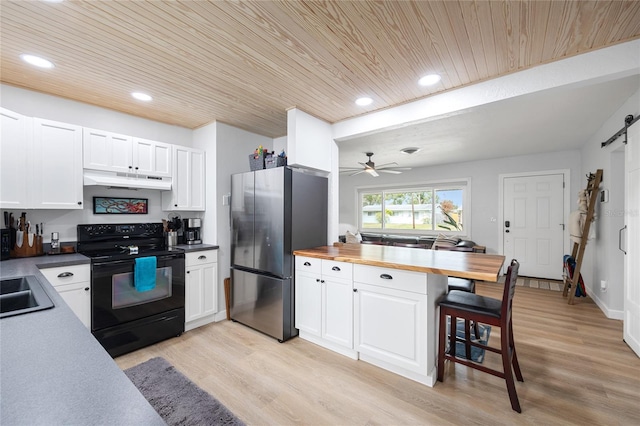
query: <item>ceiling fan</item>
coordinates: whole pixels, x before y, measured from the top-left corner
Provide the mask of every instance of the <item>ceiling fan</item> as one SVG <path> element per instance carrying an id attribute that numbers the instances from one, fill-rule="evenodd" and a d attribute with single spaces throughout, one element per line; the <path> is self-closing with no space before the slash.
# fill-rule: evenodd
<path id="1" fill-rule="evenodd" d="M 403 172 L 401 171 L 411 170 L 411 168 L 405 167 L 393 167 L 394 165 L 397 166 L 397 163 L 387 163 L 376 167 L 374 162 L 370 158 L 375 154 L 371 152 L 367 152 L 365 155 L 369 157 L 367 163 L 357 162 L 365 168 L 341 168 L 340 173 L 343 174 L 348 174 L 352 177 L 361 173 L 369 173 L 371 176 L 376 177 L 381 173 L 399 174 Z"/>

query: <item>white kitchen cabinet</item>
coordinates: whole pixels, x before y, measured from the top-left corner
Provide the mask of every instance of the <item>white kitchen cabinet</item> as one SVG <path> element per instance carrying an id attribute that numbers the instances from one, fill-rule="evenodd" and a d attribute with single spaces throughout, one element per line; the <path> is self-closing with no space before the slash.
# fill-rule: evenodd
<path id="1" fill-rule="evenodd" d="M 33 197 L 32 208 L 43 209 L 83 209 L 82 127 L 44 119 L 33 118 L 33 153 L 31 157 L 34 162 L 33 176 L 30 182 L 30 191 Z"/>
<path id="2" fill-rule="evenodd" d="M 171 177 L 171 168 L 172 152 L 170 144 L 132 137 L 100 130 L 85 128 L 83 134 L 83 163 L 85 169 L 124 173 L 132 175 L 159 177 Z"/>
<path id="3" fill-rule="evenodd" d="M 352 275 L 353 265 L 349 263 L 303 257 L 296 257 L 295 297 L 296 327 L 300 332 L 300 337 L 315 343 L 356 359 L 357 355 L 353 350 L 353 288 Z"/>
<path id="4" fill-rule="evenodd" d="M 40 271 L 52 285 L 75 314 L 89 330 L 91 327 L 91 306 L 90 265 L 77 265 L 48 268 L 44 265 L 40 267 Z"/>
<path id="5" fill-rule="evenodd" d="M 33 164 L 29 160 L 28 152 L 31 152 L 29 132 L 31 128 L 31 118 L 0 108 L 1 127 L 0 148 L 0 208 L 6 209 L 29 208 L 29 203 L 27 187 Z"/>
<path id="6" fill-rule="evenodd" d="M 0 112 L 2 119 L 1 159 L 0 182 L 0 207 L 8 209 L 82 209 L 83 195 L 82 172 L 82 127 L 54 121 L 25 117 L 2 108 Z"/>
<path id="7" fill-rule="evenodd" d="M 173 150 L 172 173 L 172 190 L 163 192 L 162 195 L 162 206 L 163 210 L 168 211 L 178 210 L 183 211 L 205 211 L 205 152 L 197 149 L 174 145 Z"/>
<path id="8" fill-rule="evenodd" d="M 85 169 L 99 170 L 124 173 L 128 173 L 132 172 L 133 161 L 132 138 L 128 136 L 100 130 L 85 128 L 83 132 L 83 165 Z"/>
<path id="9" fill-rule="evenodd" d="M 287 116 L 287 147 L 288 165 L 309 168 L 330 172 L 332 171 L 332 155 L 334 143 L 332 135 L 332 128 L 331 124 L 310 115 L 296 108 L 288 109 Z"/>
<path id="10" fill-rule="evenodd" d="M 217 250 L 207 250 L 187 253 L 185 255 L 186 272 L 185 277 L 185 330 L 190 330 L 214 321 L 214 315 L 217 311 L 217 295 L 218 291 L 217 278 Z"/>
<path id="11" fill-rule="evenodd" d="M 430 386 L 434 385 L 436 378 L 437 330 L 438 320 L 436 299 L 446 292 L 447 276 L 356 264 L 354 268 L 354 348 L 359 354 L 360 359 Z"/>

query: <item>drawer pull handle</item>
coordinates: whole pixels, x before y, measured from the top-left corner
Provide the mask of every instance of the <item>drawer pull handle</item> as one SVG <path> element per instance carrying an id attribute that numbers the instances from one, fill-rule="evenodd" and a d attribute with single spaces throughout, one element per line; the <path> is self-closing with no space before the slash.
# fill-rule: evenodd
<path id="1" fill-rule="evenodd" d="M 388 280 L 394 279 L 393 278 L 391 275 L 387 274 L 382 274 L 381 273 L 380 278 Z"/>
<path id="2" fill-rule="evenodd" d="M 85 287 L 84 289 L 85 291 L 89 291 L 90 289 L 90 287 Z"/>
<path id="3" fill-rule="evenodd" d="M 333 269 L 331 270 L 336 271 L 341 271 L 341 269 L 337 266 L 335 266 L 331 268 Z"/>
<path id="4" fill-rule="evenodd" d="M 302 265 L 307 266 L 311 266 L 310 262 L 306 262 Z"/>
<path id="5" fill-rule="evenodd" d="M 57 278 L 63 278 L 75 276 L 74 275 L 72 272 L 65 272 L 58 274 Z"/>
<path id="6" fill-rule="evenodd" d="M 205 260 L 207 257 L 204 255 L 202 255 L 198 257 L 198 260 Z"/>

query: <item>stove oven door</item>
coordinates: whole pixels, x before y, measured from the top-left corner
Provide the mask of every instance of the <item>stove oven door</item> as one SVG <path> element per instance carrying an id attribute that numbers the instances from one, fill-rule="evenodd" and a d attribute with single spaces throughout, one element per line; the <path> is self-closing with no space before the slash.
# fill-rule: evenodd
<path id="1" fill-rule="evenodd" d="M 185 263 L 184 254 L 157 256 L 156 285 L 152 290 L 138 291 L 134 285 L 134 259 L 94 262 L 92 266 L 92 287 L 91 303 L 92 331 L 99 330 L 180 308 L 184 308 L 185 300 Z"/>

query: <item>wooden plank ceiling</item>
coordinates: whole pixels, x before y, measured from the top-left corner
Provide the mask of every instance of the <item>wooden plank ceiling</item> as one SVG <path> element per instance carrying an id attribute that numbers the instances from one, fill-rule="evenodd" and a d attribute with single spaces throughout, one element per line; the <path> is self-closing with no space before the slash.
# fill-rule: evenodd
<path id="1" fill-rule="evenodd" d="M 216 120 L 272 138 L 286 135 L 286 110 L 294 106 L 331 123 L 524 69 L 640 37 L 640 1 L 188 1 L 65 1 L 61 3 L 1 0 L 1 82 L 188 128 L 196 128 Z M 55 62 L 52 70 L 33 69 L 18 58 L 21 53 L 37 54 Z M 416 84 L 420 76 L 436 72 L 443 76 L 441 83 L 427 89 Z M 144 104 L 129 97 L 136 90 L 152 94 L 154 101 Z M 355 106 L 354 100 L 366 94 L 375 100 L 369 107 Z"/>

